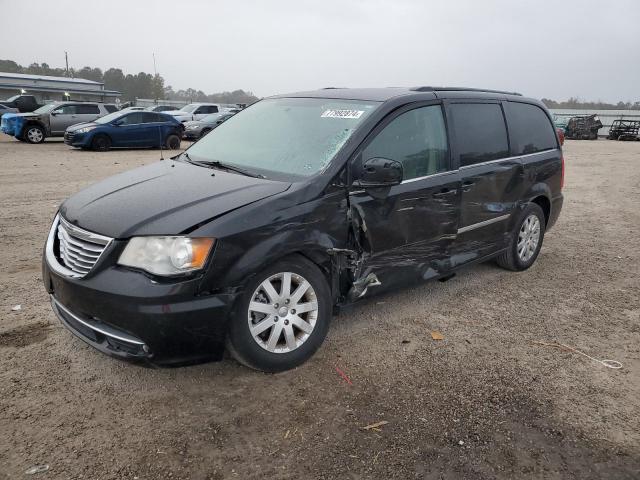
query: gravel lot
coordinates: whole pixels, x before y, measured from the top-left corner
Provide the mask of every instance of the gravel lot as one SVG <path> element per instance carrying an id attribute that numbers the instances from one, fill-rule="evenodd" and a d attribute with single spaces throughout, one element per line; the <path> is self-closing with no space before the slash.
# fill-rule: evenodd
<path id="1" fill-rule="evenodd" d="M 53 316 L 40 277 L 41 249 L 54 212 L 64 197 L 101 178 L 158 159 L 159 151 L 116 151 L 105 153 L 73 151 L 57 140 L 31 146 L 0 135 L 0 463 L 0 479 L 31 478 L 70 479 L 217 479 L 238 478 L 443 479 L 482 478 L 640 479 L 640 146 L 640 142 L 567 141 L 565 153 L 567 167 L 564 210 L 555 228 L 549 232 L 537 263 L 526 273 L 510 273 L 488 263 L 467 269 L 450 281 L 429 283 L 361 303 L 335 318 L 326 343 L 311 361 L 288 374 L 268 375 L 251 371 L 230 360 L 191 367 L 155 370 L 127 364 L 98 353 L 67 332 Z M 540 345 L 535 341 L 567 343 L 597 358 L 616 359 L 625 366 L 614 371 L 575 353 Z M 49 465 L 48 471 L 29 477 L 24 472 L 35 465 Z M 389 422 L 375 430 L 361 427 L 383 420 Z M 441 331 L 445 340 L 432 340 L 431 330 Z M 351 385 L 336 372 L 336 366 L 350 378 Z"/>

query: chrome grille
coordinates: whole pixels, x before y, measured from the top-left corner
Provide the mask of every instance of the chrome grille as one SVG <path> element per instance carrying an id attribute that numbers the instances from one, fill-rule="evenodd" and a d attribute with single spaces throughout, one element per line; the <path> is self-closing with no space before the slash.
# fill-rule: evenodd
<path id="1" fill-rule="evenodd" d="M 72 225 L 59 216 L 54 223 L 55 234 L 58 240 L 58 246 L 56 254 L 57 260 L 70 271 L 64 273 L 74 277 L 83 277 L 91 270 L 111 241 L 113 239 L 84 230 Z"/>

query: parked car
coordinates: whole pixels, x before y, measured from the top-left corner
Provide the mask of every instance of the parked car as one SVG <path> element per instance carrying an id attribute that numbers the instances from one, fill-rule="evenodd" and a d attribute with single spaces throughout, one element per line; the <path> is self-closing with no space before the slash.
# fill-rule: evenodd
<path id="1" fill-rule="evenodd" d="M 146 107 L 147 112 L 148 111 L 157 112 L 162 112 L 175 111 L 179 109 L 178 107 L 170 105 L 154 105 L 152 106 Z"/>
<path id="2" fill-rule="evenodd" d="M 207 103 L 193 103 L 183 107 L 179 110 L 169 110 L 162 112 L 172 115 L 180 121 L 183 122 L 199 120 L 210 114 L 227 112 L 228 109 L 217 104 Z"/>
<path id="3" fill-rule="evenodd" d="M 19 113 L 19 110 L 16 108 L 10 107 L 0 104 L 0 119 L 4 113 Z"/>
<path id="4" fill-rule="evenodd" d="M 108 114 L 110 111 L 117 110 L 115 106 L 91 102 L 54 102 L 41 107 L 32 113 L 6 114 L 1 117 L 0 129 L 6 134 L 11 135 L 20 140 L 32 143 L 42 143 L 46 137 L 62 137 L 69 126 L 84 122 L 89 122 Z"/>
<path id="5" fill-rule="evenodd" d="M 168 115 L 154 112 L 128 111 L 119 111 L 105 116 L 92 122 L 77 124 L 67 128 L 64 137 L 64 142 L 68 145 L 80 148 L 89 148 L 100 151 L 105 151 L 111 148 L 142 148 L 159 147 L 171 149 L 179 149 L 183 125 L 174 118 Z"/>
<path id="6" fill-rule="evenodd" d="M 54 218 L 45 247 L 42 276 L 56 314 L 68 329 L 94 347 L 113 356 L 164 365 L 220 358 L 225 347 L 244 365 L 270 372 L 289 369 L 307 360 L 322 344 L 333 312 L 343 305 L 405 285 L 432 279 L 447 279 L 464 266 L 493 259 L 506 270 L 525 271 L 536 261 L 546 232 L 557 221 L 563 202 L 564 160 L 551 118 L 543 103 L 514 94 L 466 89 L 419 88 L 335 89 L 276 96 L 258 102 L 228 120 L 178 156 L 111 177 L 85 189 L 63 202 Z"/>
<path id="7" fill-rule="evenodd" d="M 0 101 L 0 105 L 4 105 L 6 107 L 16 109 L 20 113 L 24 113 L 31 112 L 41 107 L 41 104 L 37 102 L 36 97 L 32 95 L 21 94 L 10 97 L 9 99 Z"/>
<path id="8" fill-rule="evenodd" d="M 183 134 L 183 139 L 195 140 L 202 137 L 234 115 L 234 113 L 216 113 L 205 116 L 202 120 L 185 122 L 184 125 L 185 128 Z"/>

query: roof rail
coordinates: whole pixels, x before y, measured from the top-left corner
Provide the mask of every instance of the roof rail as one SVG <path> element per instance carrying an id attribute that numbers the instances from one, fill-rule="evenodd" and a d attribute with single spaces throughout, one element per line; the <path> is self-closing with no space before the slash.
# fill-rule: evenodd
<path id="1" fill-rule="evenodd" d="M 424 92 L 451 91 L 466 91 L 473 92 L 494 93 L 511 95 L 522 96 L 522 94 L 515 92 L 504 91 L 487 89 L 471 88 L 461 87 L 441 87 L 422 86 L 418 87 L 414 87 L 410 89 L 411 91 Z"/>

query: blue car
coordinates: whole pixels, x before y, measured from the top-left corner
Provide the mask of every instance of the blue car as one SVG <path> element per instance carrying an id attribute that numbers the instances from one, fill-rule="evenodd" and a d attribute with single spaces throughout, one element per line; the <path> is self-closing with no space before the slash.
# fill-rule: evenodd
<path id="1" fill-rule="evenodd" d="M 151 147 L 173 149 L 179 149 L 184 126 L 172 116 L 160 113 L 143 111 L 118 111 L 97 119 L 92 122 L 76 124 L 67 128 L 64 137 L 64 142 L 73 147 L 102 151 L 106 151 L 112 148 L 147 148 Z"/>

